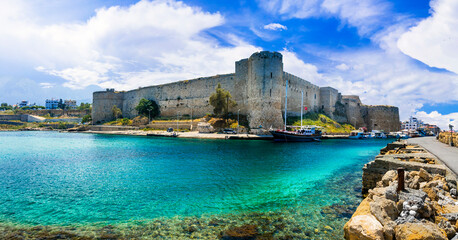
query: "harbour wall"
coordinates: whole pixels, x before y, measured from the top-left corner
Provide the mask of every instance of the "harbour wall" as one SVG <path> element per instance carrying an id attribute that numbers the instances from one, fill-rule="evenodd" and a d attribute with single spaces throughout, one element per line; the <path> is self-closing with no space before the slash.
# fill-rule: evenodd
<path id="1" fill-rule="evenodd" d="M 330 87 L 321 88 L 299 77 L 283 71 L 283 62 L 281 53 L 264 51 L 255 53 L 248 58 L 235 62 L 235 73 L 226 74 L 181 81 L 172 83 L 141 88 L 128 91 L 116 91 L 112 89 L 93 93 L 93 104 L 92 117 L 95 124 L 107 121 L 113 120 L 112 107 L 115 105 L 122 110 L 123 117 L 133 118 L 138 115 L 135 108 L 142 98 L 156 101 L 160 107 L 161 116 L 171 117 L 179 115 L 189 115 L 195 117 L 202 117 L 209 113 L 213 113 L 213 108 L 209 102 L 209 96 L 214 92 L 218 84 L 223 88 L 229 91 L 237 105 L 229 108 L 230 112 L 247 116 L 250 128 L 257 128 L 260 124 L 265 128 L 282 128 L 284 122 L 285 94 L 286 82 L 288 82 L 288 116 L 299 116 L 301 111 L 301 100 L 303 91 L 304 106 L 311 112 L 323 112 L 340 122 L 356 123 L 356 127 L 364 126 L 370 129 L 374 126 L 381 128 L 386 126 L 391 130 L 393 126 L 400 123 L 393 115 L 397 111 L 382 110 L 388 107 L 382 106 L 372 109 L 361 104 L 358 97 L 359 104 L 351 102 L 351 106 L 345 106 L 343 102 L 345 101 L 337 89 Z M 385 118 L 384 113 L 388 123 L 379 125 L 379 118 Z"/>

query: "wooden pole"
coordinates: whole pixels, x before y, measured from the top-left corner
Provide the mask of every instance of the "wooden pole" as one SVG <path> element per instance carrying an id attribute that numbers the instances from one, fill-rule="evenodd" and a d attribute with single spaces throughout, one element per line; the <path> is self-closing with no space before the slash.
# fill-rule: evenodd
<path id="1" fill-rule="evenodd" d="M 403 168 L 399 168 L 397 169 L 398 177 L 398 183 L 397 192 L 403 191 L 405 189 L 404 182 L 404 177 L 405 169 Z"/>

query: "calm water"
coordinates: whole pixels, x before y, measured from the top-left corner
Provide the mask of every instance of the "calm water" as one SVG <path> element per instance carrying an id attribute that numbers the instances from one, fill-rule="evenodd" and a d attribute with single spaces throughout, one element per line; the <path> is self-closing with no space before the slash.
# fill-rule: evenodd
<path id="1" fill-rule="evenodd" d="M 359 183 L 363 164 L 371 160 L 389 140 L 327 140 L 317 143 L 277 143 L 265 141 L 209 140 L 197 140 L 118 136 L 47 132 L 0 132 L 0 221 L 37 225 L 55 225 L 105 223 L 115 223 L 163 217 L 274 211 L 280 209 L 297 208 L 317 209 L 327 206 L 358 201 L 354 196 L 358 194 L 358 186 L 349 186 L 347 180 Z"/>

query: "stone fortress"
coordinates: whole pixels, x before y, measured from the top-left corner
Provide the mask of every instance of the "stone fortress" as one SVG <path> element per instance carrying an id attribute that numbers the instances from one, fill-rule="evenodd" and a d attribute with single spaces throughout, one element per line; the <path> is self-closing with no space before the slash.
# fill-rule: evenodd
<path id="1" fill-rule="evenodd" d="M 311 112 L 322 112 L 339 122 L 353 124 L 356 128 L 365 127 L 371 130 L 375 129 L 387 132 L 400 130 L 399 111 L 397 107 L 389 106 L 371 106 L 362 104 L 358 96 L 349 96 L 341 95 L 338 90 L 331 87 L 320 87 L 289 73 L 283 71 L 282 55 L 277 52 L 262 51 L 253 54 L 247 59 L 243 59 L 235 63 L 235 73 L 200 78 L 175 82 L 161 85 L 145 87 L 128 91 L 115 91 L 111 89 L 104 91 L 94 92 L 92 116 L 94 124 L 113 120 L 111 108 L 115 105 L 121 109 L 124 117 L 132 118 L 138 115 L 135 109 L 141 98 L 145 98 L 156 101 L 160 107 L 161 116 L 193 115 L 195 117 L 202 117 L 209 113 L 213 113 L 213 108 L 209 103 L 209 96 L 214 92 L 218 84 L 230 92 L 237 105 L 228 110 L 233 113 L 247 116 L 250 128 L 256 128 L 261 125 L 265 128 L 284 128 L 285 89 L 288 80 L 288 116 L 300 116 L 301 104 L 301 91 L 303 91 L 304 104 Z"/>

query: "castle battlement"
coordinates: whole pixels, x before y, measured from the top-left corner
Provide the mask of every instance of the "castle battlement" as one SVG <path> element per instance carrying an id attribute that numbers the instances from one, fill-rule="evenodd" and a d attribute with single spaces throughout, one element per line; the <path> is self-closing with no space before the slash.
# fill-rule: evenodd
<path id="1" fill-rule="evenodd" d="M 135 108 L 143 97 L 157 102 L 162 116 L 176 116 L 177 113 L 190 115 L 192 110 L 193 116 L 202 117 L 208 113 L 212 113 L 213 109 L 208 100 L 218 84 L 229 91 L 237 103 L 236 107 L 229 110 L 234 113 L 238 112 L 243 115 L 247 116 L 250 128 L 255 128 L 261 125 L 266 128 L 283 128 L 283 121 L 286 81 L 288 81 L 288 115 L 295 116 L 300 116 L 301 97 L 304 93 L 304 104 L 311 112 L 323 112 L 341 122 L 355 123 L 356 127 L 364 126 L 370 129 L 379 127 L 378 118 L 383 118 L 385 130 L 393 131 L 398 129 L 399 115 L 398 111 L 387 110 L 383 112 L 384 106 L 379 106 L 375 112 L 361 104 L 347 104 L 351 102 L 360 101 L 358 96 L 342 96 L 337 89 L 330 87 L 321 88 L 302 78 L 283 71 L 283 54 L 276 52 L 263 51 L 254 53 L 249 57 L 235 62 L 235 73 L 204 77 L 159 85 L 145 87 L 123 92 L 107 91 L 93 92 L 93 109 L 92 116 L 94 124 L 112 120 L 111 108 L 115 105 L 121 109 L 124 117 L 132 118 L 138 115 Z M 365 119 L 369 111 L 373 111 L 371 119 Z"/>

